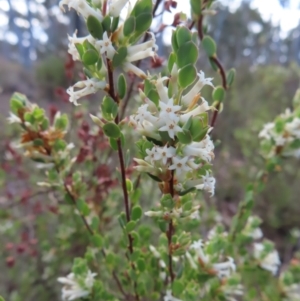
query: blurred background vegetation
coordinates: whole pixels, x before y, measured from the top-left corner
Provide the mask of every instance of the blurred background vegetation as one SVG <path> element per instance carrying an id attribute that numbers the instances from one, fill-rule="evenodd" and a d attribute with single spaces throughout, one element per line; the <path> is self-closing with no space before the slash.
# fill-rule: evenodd
<path id="1" fill-rule="evenodd" d="M 255 178 L 258 171 L 264 168 L 264 161 L 259 153 L 259 141 L 257 135 L 263 125 L 292 105 L 292 97 L 299 86 L 300 70 L 300 24 L 288 31 L 283 31 L 280 25 L 264 18 L 259 11 L 252 6 L 254 1 L 243 1 L 233 9 L 231 1 L 222 1 L 217 10 L 217 16 L 210 17 L 207 22 L 207 29 L 217 42 L 218 48 L 218 55 L 227 70 L 233 66 L 237 71 L 236 80 L 224 103 L 224 109 L 218 118 L 213 137 L 218 143 L 214 165 L 214 173 L 217 179 L 216 194 L 213 201 L 227 221 L 236 212 L 237 204 L 243 197 L 246 185 Z M 57 0 L 0 0 L 0 121 L 1 129 L 0 149 L 1 153 L 0 204 L 1 215 L 7 219 L 17 220 L 17 216 L 30 220 L 31 216 L 25 206 L 16 206 L 11 203 L 11 194 L 17 200 L 23 199 L 25 192 L 35 186 L 38 176 L 29 179 L 20 180 L 19 174 L 6 175 L 7 144 L 15 138 L 14 128 L 8 127 L 6 120 L 9 110 L 9 98 L 13 92 L 18 91 L 27 95 L 30 100 L 50 110 L 55 106 L 64 111 L 72 111 L 72 104 L 63 102 L 57 88 L 67 88 L 70 82 L 65 75 L 65 64 L 67 60 L 67 33 L 71 35 L 77 28 L 79 37 L 85 35 L 86 30 L 78 15 L 73 11 L 69 19 L 59 11 Z M 266 187 L 256 198 L 255 212 L 264 220 L 263 228 L 267 237 L 275 241 L 281 253 L 283 260 L 290 260 L 291 249 L 298 246 L 289 244 L 291 230 L 299 227 L 300 205 L 299 201 L 300 189 L 300 163 L 293 160 L 285 162 L 282 170 L 269 176 Z M 33 254 L 37 248 L 39 235 L 49 235 L 49 244 L 56 229 L 51 227 L 45 232 L 39 229 L 40 221 L 38 216 L 33 233 L 29 234 L 20 226 L 11 231 L 8 221 L 0 224 L 1 243 L 0 248 L 0 270 L 15 265 L 6 260 L 14 252 L 20 255 L 24 252 L 19 249 L 13 251 L 13 246 L 22 245 L 22 235 L 30 236 Z M 41 278 L 34 284 L 26 282 L 26 278 L 13 281 L 5 281 L 14 277 L 12 270 L 2 278 L 0 289 L 8 296 L 20 282 L 25 288 L 31 285 L 40 285 L 41 291 L 50 285 Z M 221 79 L 212 71 L 205 54 L 201 52 L 199 68 L 214 78 L 216 83 Z M 164 40 L 160 34 L 157 39 L 161 47 L 160 56 L 167 58 L 169 45 L 162 44 Z M 20 299 L 13 297 L 7 300 L 31 301 L 40 295 L 38 288 L 34 293 Z M 46 216 L 50 223 L 42 223 L 43 227 L 55 224 L 58 218 L 54 213 Z M 43 300 L 54 300 L 55 293 L 49 289 Z M 88 101 L 93 108 L 98 107 L 97 97 L 92 96 Z M 291 1 L 277 1 L 285 9 L 290 9 Z M 22 262 L 17 270 L 27 269 L 28 265 Z M 43 198 L 37 199 L 43 204 L 52 202 Z M 37 269 L 43 269 L 41 263 L 37 261 Z M 134 105 L 134 101 L 130 101 L 128 110 Z M 41 275 L 48 271 L 40 270 Z M 16 231 L 22 234 L 16 237 Z M 210 101 L 210 94 L 205 97 Z"/>

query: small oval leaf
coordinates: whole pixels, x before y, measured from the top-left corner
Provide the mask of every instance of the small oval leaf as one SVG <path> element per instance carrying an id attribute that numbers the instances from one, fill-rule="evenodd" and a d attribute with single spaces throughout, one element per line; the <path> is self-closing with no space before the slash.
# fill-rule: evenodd
<path id="1" fill-rule="evenodd" d="M 197 72 L 196 67 L 190 64 L 188 65 L 179 70 L 178 77 L 178 81 L 179 85 L 183 88 L 185 88 L 192 84 L 194 82 L 197 75 Z"/>
<path id="2" fill-rule="evenodd" d="M 96 39 L 102 39 L 103 35 L 103 28 L 99 20 L 94 16 L 90 15 L 87 19 L 87 26 L 88 30 L 92 36 Z"/>
<path id="3" fill-rule="evenodd" d="M 108 123 L 103 126 L 103 130 L 106 136 L 108 136 L 110 138 L 118 139 L 120 137 L 121 133 L 120 128 L 114 123 Z"/>
<path id="4" fill-rule="evenodd" d="M 94 50 L 90 49 L 86 51 L 83 56 L 82 60 L 85 65 L 93 65 L 98 62 L 99 56 L 97 52 Z"/>
<path id="5" fill-rule="evenodd" d="M 122 99 L 125 97 L 127 90 L 127 86 L 125 76 L 122 74 L 120 74 L 118 78 L 118 82 L 117 86 L 118 92 L 119 97 Z"/>
<path id="6" fill-rule="evenodd" d="M 181 68 L 189 64 L 195 64 L 198 58 L 198 51 L 197 47 L 192 41 L 185 43 L 179 47 L 179 48 L 177 52 L 177 62 L 178 68 Z"/>
<path id="7" fill-rule="evenodd" d="M 123 32 L 124 36 L 127 37 L 131 35 L 135 31 L 135 27 L 136 21 L 134 16 L 130 16 L 124 23 Z"/>
<path id="8" fill-rule="evenodd" d="M 205 51 L 210 58 L 216 54 L 216 45 L 215 41 L 209 36 L 208 35 L 204 36 L 201 42 L 202 45 Z"/>
<path id="9" fill-rule="evenodd" d="M 119 48 L 113 58 L 113 59 L 112 63 L 113 67 L 117 67 L 121 65 L 125 60 L 127 55 L 127 48 L 123 46 Z"/>

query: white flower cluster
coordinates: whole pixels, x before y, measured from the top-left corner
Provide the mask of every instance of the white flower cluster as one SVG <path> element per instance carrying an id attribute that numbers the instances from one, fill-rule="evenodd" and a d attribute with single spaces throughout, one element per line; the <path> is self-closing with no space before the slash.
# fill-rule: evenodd
<path id="1" fill-rule="evenodd" d="M 202 265 L 209 267 L 211 267 L 213 273 L 215 273 L 220 279 L 224 278 L 228 278 L 230 275 L 236 271 L 236 266 L 234 262 L 233 258 L 229 257 L 228 256 L 227 261 L 219 263 L 210 263 L 210 257 L 206 254 L 205 253 L 204 248 L 204 244 L 202 240 L 197 240 L 199 241 L 195 241 L 191 244 L 190 249 L 194 250 L 197 257 L 197 261 L 200 261 Z M 193 258 L 189 254 L 187 257 L 190 263 L 193 262 Z M 196 263 L 192 263 L 192 267 L 195 267 Z"/>
<path id="2" fill-rule="evenodd" d="M 291 111 L 292 110 L 287 109 L 285 113 L 280 115 L 276 118 L 275 122 L 268 123 L 264 125 L 264 127 L 259 134 L 259 138 L 268 143 L 267 151 L 265 155 L 268 158 L 272 157 L 280 153 L 283 156 L 300 158 L 300 117 L 296 113 Z"/>
<path id="3" fill-rule="evenodd" d="M 86 80 L 78 82 L 74 86 L 69 88 L 67 92 L 70 96 L 70 101 L 76 105 L 78 105 L 77 100 L 90 94 L 94 94 L 99 90 L 108 87 L 106 80 L 107 69 L 105 65 L 107 59 L 112 60 L 118 51 L 116 44 L 120 45 L 119 40 L 123 40 L 122 31 L 122 24 L 114 31 L 118 34 L 104 32 L 102 39 L 96 39 L 90 34 L 84 37 L 78 38 L 76 32 L 71 36 L 68 37 L 69 40 L 68 51 L 72 56 L 73 60 L 76 61 L 81 59 L 76 46 L 83 45 L 85 41 L 91 44 L 98 53 L 100 58 L 104 58 L 101 69 L 96 72 L 92 72 L 92 77 Z M 140 77 L 145 78 L 147 77 L 144 71 L 143 71 L 132 63 L 149 57 L 154 58 L 158 47 L 153 33 L 149 33 L 151 37 L 148 41 L 137 45 L 126 45 L 127 51 L 127 55 L 122 65 L 124 71 L 131 72 Z M 90 5 L 86 0 L 61 0 L 59 6 L 64 11 L 64 5 L 75 10 L 86 19 L 90 16 L 97 18 L 100 22 L 103 20 L 103 16 L 101 12 L 98 8 L 91 6 L 93 3 L 92 1 Z M 121 11 L 129 1 L 127 0 L 114 0 L 109 2 L 108 13 L 111 17 L 118 17 Z M 128 16 L 130 15 L 131 7 L 129 4 L 128 12 Z"/>
<path id="4" fill-rule="evenodd" d="M 260 243 L 255 243 L 254 246 L 254 257 L 258 260 L 259 264 L 260 267 L 266 270 L 271 272 L 274 275 L 276 275 L 279 267 L 281 263 L 278 252 L 276 250 L 272 250 L 272 251 L 265 254 L 265 248 L 264 244 Z"/>
<path id="5" fill-rule="evenodd" d="M 89 270 L 85 276 L 83 277 L 77 276 L 73 273 L 71 273 L 66 277 L 60 277 L 56 280 L 61 283 L 65 285 L 62 289 L 62 299 L 68 301 L 74 300 L 86 297 L 90 294 L 95 280 L 94 277 L 98 274 L 94 273 L 93 273 Z"/>
<path id="6" fill-rule="evenodd" d="M 159 77 L 154 83 L 159 96 L 159 101 L 157 106 L 146 97 L 144 97 L 146 104 L 141 105 L 138 109 L 135 115 L 130 116 L 130 124 L 142 135 L 161 141 L 161 134 L 166 133 L 171 140 L 175 141 L 177 135 L 184 132 L 184 125 L 194 117 L 201 119 L 200 115 L 208 111 L 210 108 L 206 100 L 202 98 L 200 104 L 197 103 L 200 98 L 200 91 L 203 86 L 208 85 L 212 86 L 211 78 L 205 78 L 204 72 L 200 72 L 196 82 L 189 92 L 183 95 L 179 101 L 168 96 L 167 87 L 163 84 L 169 77 Z M 155 145 L 150 149 L 145 150 L 147 154 L 143 160 L 139 159 L 134 159 L 138 163 L 137 170 L 151 173 L 157 176 L 163 174 L 168 170 L 170 171 L 175 170 L 176 179 L 175 188 L 180 191 L 194 187 L 197 189 L 208 191 L 213 196 L 215 188 L 215 179 L 206 171 L 204 175 L 196 175 L 198 170 L 206 164 L 210 163 L 214 157 L 214 145 L 210 138 L 208 132 L 200 142 L 193 141 L 188 144 L 182 144 L 178 143 L 175 149 L 175 144 L 169 143 L 162 146 Z"/>

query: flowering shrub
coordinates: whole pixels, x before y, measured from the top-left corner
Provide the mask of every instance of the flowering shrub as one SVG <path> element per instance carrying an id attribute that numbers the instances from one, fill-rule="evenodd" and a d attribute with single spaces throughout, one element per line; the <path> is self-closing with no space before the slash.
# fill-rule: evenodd
<path id="1" fill-rule="evenodd" d="M 65 114 L 57 112 L 49 119 L 44 110 L 33 104 L 22 94 L 16 93 L 12 96 L 9 122 L 18 124 L 21 130 L 20 149 L 44 171 L 36 184 L 58 196 L 55 202 L 61 240 L 66 242 L 53 250 L 49 245 L 44 248 L 43 261 L 49 265 L 50 272 L 44 271 L 42 276 L 44 280 L 51 277 L 54 252 L 61 254 L 67 251 L 65 275 L 55 275 L 62 287 L 61 296 L 63 300 L 162 300 L 166 301 L 195 300 L 300 300 L 300 264 L 296 254 L 289 267 L 281 267 L 280 257 L 272 242 L 264 238 L 260 228 L 261 220 L 252 214 L 257 182 L 250 185 L 231 223 L 226 225 L 217 211 L 208 207 L 204 199 L 214 195 L 216 183 L 212 169 L 215 145 L 211 137 L 226 92 L 234 80 L 234 70 L 225 71 L 216 54 L 216 42 L 203 31 L 203 20 L 206 14 L 212 14 L 212 2 L 191 0 L 192 20 L 184 21 L 175 15 L 171 44 L 172 48 L 165 68 L 156 54 L 158 48 L 155 34 L 149 31 L 160 1 L 153 5 L 152 0 L 138 0 L 133 7 L 128 0 L 105 1 L 61 0 L 60 7 L 64 10 L 66 6 L 77 11 L 85 20 L 89 34 L 85 37 L 69 36 L 69 53 L 75 61 L 83 62 L 85 78 L 67 89 L 70 102 L 80 108 L 80 99 L 101 90 L 105 93 L 98 112 L 90 115 L 93 126 L 84 121 L 75 123 Z M 267 157 L 279 154 L 292 154 L 298 158 L 299 120 L 296 108 L 294 113 L 288 113 L 264 128 L 260 135 L 267 141 L 265 146 Z M 214 79 L 205 77 L 205 73 L 197 68 L 199 43 L 207 54 L 213 69 L 220 72 L 222 85 L 217 86 Z M 136 78 L 140 80 L 138 93 L 135 98 L 138 104 L 126 117 L 126 110 Z M 140 62 L 151 58 L 153 67 L 163 67 L 158 74 L 149 68 L 144 70 Z M 201 96 L 202 89 L 212 89 L 212 98 L 208 101 Z M 177 2 L 165 1 L 165 8 L 170 10 Z M 74 125 L 78 128 L 78 140 L 71 136 Z M 144 194 L 148 194 L 151 203 L 144 201 Z"/>

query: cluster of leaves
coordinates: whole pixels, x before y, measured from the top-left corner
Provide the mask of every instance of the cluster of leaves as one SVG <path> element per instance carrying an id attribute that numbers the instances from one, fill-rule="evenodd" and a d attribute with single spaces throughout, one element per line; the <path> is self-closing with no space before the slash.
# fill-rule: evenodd
<path id="1" fill-rule="evenodd" d="M 136 182 L 131 181 L 131 166 L 123 158 L 123 150 L 128 144 L 124 122 L 119 120 L 120 111 L 119 106 L 127 95 L 125 74 L 119 75 L 115 91 L 114 82 L 114 68 L 121 66 L 126 62 L 127 48 L 138 40 L 151 26 L 153 9 L 151 0 L 139 0 L 136 4 L 122 26 L 118 27 L 120 18 L 105 16 L 101 22 L 95 16 L 89 16 L 86 21 L 88 30 L 94 38 L 101 41 L 105 32 L 117 37 L 118 30 L 122 30 L 121 38 L 113 39 L 116 52 L 111 61 L 103 59 L 93 44 L 86 41 L 76 46 L 87 77 L 107 81 L 106 94 L 102 101 L 99 115 L 91 116 L 97 130 L 90 130 L 89 125 L 83 123 L 78 132 L 82 142 L 77 156 L 71 151 L 73 144 L 66 142 L 70 129 L 67 115 L 58 112 L 49 120 L 44 110 L 32 104 L 22 94 L 14 94 L 11 100 L 11 122 L 19 123 L 21 131 L 20 144 L 26 155 L 45 169 L 46 178 L 39 184 L 63 196 L 63 201 L 57 203 L 60 208 L 62 232 L 61 237 L 64 247 L 55 252 L 68 250 L 71 257 L 62 257 L 68 262 L 61 272 L 72 272 L 71 280 L 62 291 L 69 291 L 69 299 L 96 300 L 200 300 L 235 300 L 241 296 L 245 301 L 262 300 L 295 300 L 300 280 L 299 258 L 295 257 L 290 268 L 278 277 L 273 277 L 268 270 L 279 263 L 267 259 L 274 250 L 273 244 L 252 233 L 259 229 L 260 219 L 251 219 L 253 204 L 253 189 L 251 185 L 230 225 L 226 227 L 217 221 L 215 209 L 209 208 L 196 192 L 186 191 L 181 195 L 174 193 L 174 173 L 169 172 L 167 177 L 153 179 L 159 182 L 158 186 L 163 193 L 158 204 L 143 204 L 142 190 L 153 196 L 150 178 L 141 178 L 139 174 Z M 215 69 L 221 71 L 223 85 L 212 91 L 217 111 L 224 98 L 225 91 L 233 81 L 234 71 L 229 71 L 225 79 L 223 69 L 216 56 L 216 45 L 212 39 L 199 33 L 192 33 L 187 27 L 181 26 L 172 33 L 172 48 L 167 67 L 172 76 L 168 79 L 167 94 L 178 101 L 184 92 L 195 82 L 197 75 L 195 65 L 198 59 L 198 35 Z M 184 145 L 202 140 L 209 130 L 209 117 L 206 112 L 190 119 L 182 126 L 183 130 L 173 139 L 165 132 L 161 132 L 159 141 L 148 137 L 138 142 L 139 153 L 145 158 L 146 151 L 156 145 Z M 92 166 L 102 160 L 95 155 L 98 149 L 97 137 L 118 154 L 120 168 L 104 177 L 105 169 Z M 144 82 L 143 94 L 158 107 L 159 95 L 154 83 L 159 77 L 150 76 Z M 203 10 L 209 9 L 213 1 L 191 1 L 193 17 L 198 22 L 202 22 Z M 56 254 L 45 260 L 45 256 L 52 252 L 48 242 L 44 241 L 44 261 L 54 266 L 57 262 Z M 144 209 L 153 206 L 155 212 L 164 212 L 155 215 L 154 224 L 143 218 Z M 113 188 L 102 195 L 97 189 L 103 182 Z M 199 232 L 205 233 L 202 238 L 203 247 L 192 244 L 199 240 Z M 263 250 L 259 257 L 255 253 L 255 244 L 260 244 Z M 93 280 L 87 276 L 91 270 L 97 274 Z M 45 282 L 50 277 L 45 271 L 41 277 Z M 227 260 L 228 256 L 233 258 L 237 267 Z M 77 256 L 74 262 L 72 270 L 69 263 Z M 69 252 L 77 246 L 81 251 Z M 115 178 L 119 179 L 120 185 L 115 186 Z M 194 218 L 189 218 L 195 212 L 200 214 Z M 92 172 L 91 182 L 86 176 Z M 79 171 L 75 163 L 82 164 Z M 122 198 L 125 209 L 121 209 Z M 205 167 L 202 174 L 209 168 Z"/>

